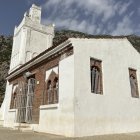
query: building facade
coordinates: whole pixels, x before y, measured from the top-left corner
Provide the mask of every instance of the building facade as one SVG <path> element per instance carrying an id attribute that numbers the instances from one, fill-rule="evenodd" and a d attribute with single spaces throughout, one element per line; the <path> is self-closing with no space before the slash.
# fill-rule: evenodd
<path id="1" fill-rule="evenodd" d="M 93 136 L 91 135 L 109 134 L 131 132 L 140 131 L 140 101 L 139 97 L 140 85 L 140 54 L 125 37 L 99 38 L 64 38 L 56 44 L 53 44 L 54 32 L 54 25 L 45 26 L 41 24 L 41 8 L 34 5 L 33 4 L 28 14 L 25 12 L 23 20 L 19 26 L 15 28 L 13 48 L 9 73 L 7 79 L 5 98 L 1 108 L 1 121 L 4 127 L 11 127 L 15 129 L 30 129 L 34 131 L 43 132 L 72 137 Z"/>

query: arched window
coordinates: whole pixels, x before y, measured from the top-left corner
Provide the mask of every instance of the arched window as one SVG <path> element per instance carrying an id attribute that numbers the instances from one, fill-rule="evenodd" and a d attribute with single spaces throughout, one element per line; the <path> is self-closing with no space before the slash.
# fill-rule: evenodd
<path id="1" fill-rule="evenodd" d="M 26 53 L 26 61 L 27 63 L 30 59 L 31 61 L 32 56 L 31 58 L 31 53 L 32 52 L 28 51 Z"/>
<path id="2" fill-rule="evenodd" d="M 13 97 L 13 108 L 16 108 L 17 104 L 16 106 L 17 102 L 17 92 L 14 92 Z"/>
<path id="3" fill-rule="evenodd" d="M 98 68 L 99 67 L 93 66 L 91 69 L 91 91 L 95 93 L 98 93 L 99 91 L 100 75 L 100 72 Z"/>
<path id="4" fill-rule="evenodd" d="M 138 86 L 136 74 L 136 70 L 130 69 L 129 70 L 129 76 L 130 80 L 131 92 L 132 97 L 134 97 L 138 98 L 139 96 L 138 90 Z"/>
<path id="5" fill-rule="evenodd" d="M 53 95 L 54 99 L 54 103 L 58 103 L 58 78 L 56 77 L 53 82 L 53 89 L 54 97 Z"/>
<path id="6" fill-rule="evenodd" d="M 17 92 L 18 88 L 17 85 L 13 85 L 12 93 L 11 98 L 11 102 L 10 109 L 16 109 L 17 105 Z"/>
<path id="7" fill-rule="evenodd" d="M 47 85 L 47 100 L 48 98 L 47 103 L 50 104 L 52 103 L 52 87 L 51 80 L 48 80 Z"/>
<path id="8" fill-rule="evenodd" d="M 43 102 L 49 104 L 54 104 L 58 103 L 58 97 L 59 97 L 58 93 L 59 95 L 58 90 L 59 92 L 58 87 L 58 74 L 57 74 L 52 70 L 49 75 L 47 82 L 47 95 L 46 93 L 47 97 L 45 100 L 48 100 Z"/>
<path id="9" fill-rule="evenodd" d="M 91 64 L 90 68 L 91 72 L 91 92 L 94 93 L 98 94 L 102 94 L 102 76 L 101 65 L 101 61 L 93 59 L 89 60 L 91 61 L 90 64 Z"/>

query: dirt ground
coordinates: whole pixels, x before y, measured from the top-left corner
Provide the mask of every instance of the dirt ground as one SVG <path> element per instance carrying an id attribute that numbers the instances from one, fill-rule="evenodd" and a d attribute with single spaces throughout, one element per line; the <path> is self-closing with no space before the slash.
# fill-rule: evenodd
<path id="1" fill-rule="evenodd" d="M 22 132 L 15 130 L 13 130 L 5 128 L 0 127 L 0 140 L 140 140 L 140 132 L 134 133 L 123 134 L 109 135 L 95 136 L 79 138 L 68 138 L 60 136 L 53 135 L 41 133 L 29 132 Z"/>

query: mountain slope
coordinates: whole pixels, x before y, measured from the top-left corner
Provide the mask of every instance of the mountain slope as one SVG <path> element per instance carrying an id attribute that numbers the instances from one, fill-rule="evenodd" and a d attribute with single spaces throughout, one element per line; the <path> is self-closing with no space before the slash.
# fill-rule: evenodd
<path id="1" fill-rule="evenodd" d="M 5 79 L 7 75 L 9 67 L 11 54 L 12 46 L 12 37 L 8 37 L 0 36 L 0 106 L 2 102 L 3 101 L 5 89 L 6 83 L 6 79 Z"/>

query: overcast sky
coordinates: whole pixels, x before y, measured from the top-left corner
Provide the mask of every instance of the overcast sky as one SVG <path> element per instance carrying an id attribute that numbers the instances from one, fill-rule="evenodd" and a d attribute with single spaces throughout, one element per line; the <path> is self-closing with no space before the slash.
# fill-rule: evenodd
<path id="1" fill-rule="evenodd" d="M 33 3 L 34 3 L 42 7 L 42 23 L 45 24 L 53 23 L 56 25 L 56 29 L 68 29 L 75 30 L 91 34 L 101 34 L 122 35 L 133 34 L 140 35 L 140 0 L 0 0 L 0 34 L 11 35 L 13 34 L 14 26 L 19 24 L 21 21 L 25 12 L 26 11 L 30 8 Z"/>

